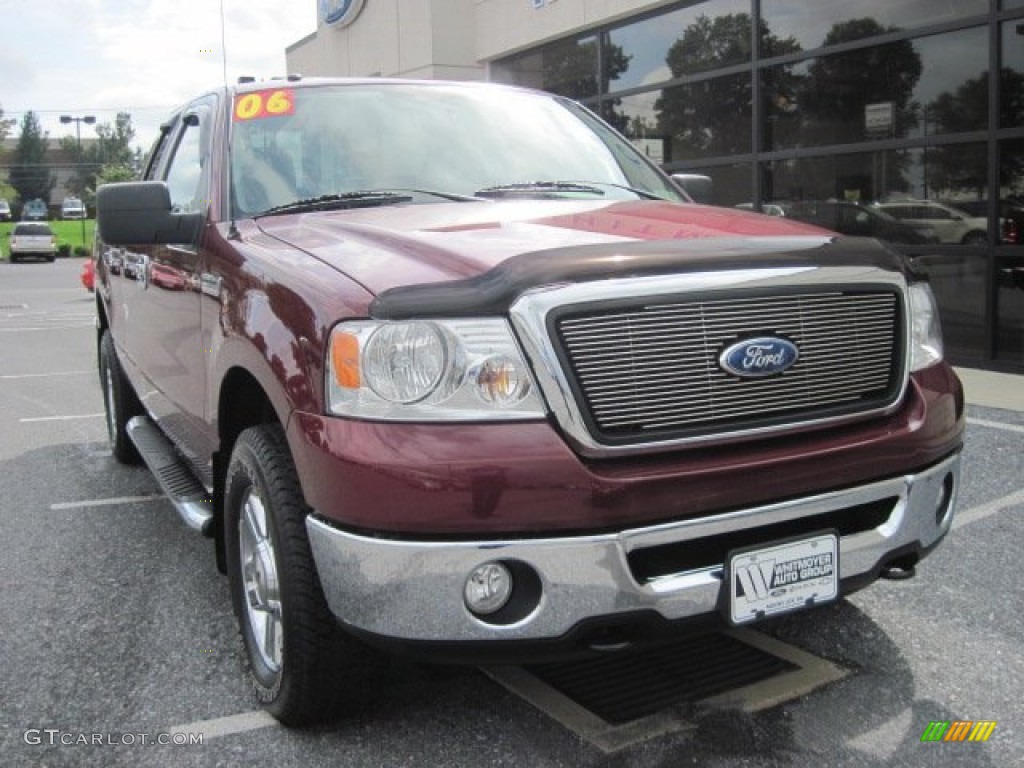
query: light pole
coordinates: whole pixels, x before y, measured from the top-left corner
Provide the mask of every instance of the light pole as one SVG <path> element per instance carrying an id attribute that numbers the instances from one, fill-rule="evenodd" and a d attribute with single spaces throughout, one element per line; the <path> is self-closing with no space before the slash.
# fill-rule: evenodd
<path id="1" fill-rule="evenodd" d="M 81 143 L 80 126 L 83 122 L 89 125 L 94 124 L 96 120 L 95 116 L 89 115 L 79 117 L 77 116 L 61 115 L 59 119 L 62 124 L 68 124 L 75 121 L 76 127 L 77 154 L 80 162 L 82 158 Z M 86 247 L 85 221 L 87 210 L 84 206 L 83 200 L 83 214 L 81 222 L 82 240 L 83 247 Z"/>

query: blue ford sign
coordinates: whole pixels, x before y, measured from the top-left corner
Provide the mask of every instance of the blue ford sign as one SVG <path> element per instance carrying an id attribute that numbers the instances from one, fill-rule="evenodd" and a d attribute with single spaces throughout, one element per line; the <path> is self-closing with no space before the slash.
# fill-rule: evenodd
<path id="1" fill-rule="evenodd" d="M 799 357 L 799 349 L 795 344 L 783 338 L 766 336 L 746 339 L 731 345 L 724 350 L 719 357 L 719 363 L 722 369 L 740 378 L 756 378 L 780 374 L 794 365 Z"/>
<path id="2" fill-rule="evenodd" d="M 353 22 L 360 12 L 364 4 L 364 0 L 319 0 L 320 16 L 324 23 L 329 26 L 343 27 Z"/>

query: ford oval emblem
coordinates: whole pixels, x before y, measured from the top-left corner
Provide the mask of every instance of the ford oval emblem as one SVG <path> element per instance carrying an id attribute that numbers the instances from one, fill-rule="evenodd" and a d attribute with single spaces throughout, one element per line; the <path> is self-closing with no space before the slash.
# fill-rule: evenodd
<path id="1" fill-rule="evenodd" d="M 763 377 L 781 374 L 793 366 L 799 358 L 799 348 L 788 340 L 777 337 L 757 337 L 743 340 L 729 346 L 719 355 L 719 363 L 722 369 L 738 377 L 746 379 Z"/>
<path id="2" fill-rule="evenodd" d="M 320 16 L 324 23 L 329 26 L 341 28 L 351 24 L 359 14 L 362 9 L 365 0 L 319 0 Z"/>

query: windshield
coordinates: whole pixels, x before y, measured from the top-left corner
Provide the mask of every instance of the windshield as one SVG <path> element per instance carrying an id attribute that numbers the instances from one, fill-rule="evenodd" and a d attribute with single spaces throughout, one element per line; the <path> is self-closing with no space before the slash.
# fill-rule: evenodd
<path id="1" fill-rule="evenodd" d="M 49 236 L 53 235 L 51 228 L 45 224 L 19 224 L 15 226 L 14 233 L 15 236 Z"/>
<path id="2" fill-rule="evenodd" d="M 467 85 L 378 83 L 271 89 L 236 97 L 232 130 L 232 193 L 235 216 L 246 217 L 301 201 L 360 192 L 414 191 L 413 202 L 437 202 L 465 196 L 475 200 L 476 193 L 506 187 L 533 184 L 536 196 L 613 199 L 661 198 L 683 200 L 671 183 L 624 139 L 587 111 L 571 101 L 532 92 Z M 257 100 L 275 104 L 277 113 L 255 108 Z M 517 198 L 531 192 L 517 188 Z"/>

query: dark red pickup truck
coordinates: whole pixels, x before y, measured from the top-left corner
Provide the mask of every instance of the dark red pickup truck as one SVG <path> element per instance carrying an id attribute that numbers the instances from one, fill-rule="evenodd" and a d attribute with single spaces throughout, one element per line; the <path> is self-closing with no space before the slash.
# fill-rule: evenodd
<path id="1" fill-rule="evenodd" d="M 961 386 L 943 357 L 935 304 L 926 282 L 894 251 L 874 240 L 845 238 L 787 219 L 692 204 L 678 186 L 593 114 L 565 98 L 489 84 L 288 79 L 210 92 L 175 112 L 154 147 L 143 180 L 100 188 L 97 292 L 99 364 L 113 451 L 122 462 L 143 458 L 189 525 L 214 539 L 219 566 L 226 572 L 259 700 L 283 722 L 306 723 L 365 693 L 357 683 L 375 646 L 424 653 L 435 659 L 517 659 L 625 647 L 679 628 L 693 632 L 721 622 L 737 625 L 835 600 L 881 576 L 905 576 L 949 532 L 958 487 L 964 419 Z"/>

